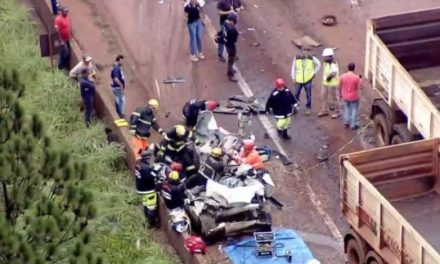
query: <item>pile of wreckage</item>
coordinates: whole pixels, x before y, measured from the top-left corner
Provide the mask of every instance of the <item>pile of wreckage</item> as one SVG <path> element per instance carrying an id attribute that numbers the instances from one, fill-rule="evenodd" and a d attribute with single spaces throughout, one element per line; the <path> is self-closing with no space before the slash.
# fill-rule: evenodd
<path id="1" fill-rule="evenodd" d="M 188 231 L 200 235 L 205 242 L 212 243 L 228 237 L 258 232 L 271 231 L 272 221 L 269 202 L 281 210 L 283 205 L 273 197 L 275 185 L 268 170 L 255 170 L 248 164 L 238 164 L 232 157 L 234 152 L 239 152 L 243 144 L 243 140 L 251 138 L 255 139 L 252 134 L 244 132 L 250 127 L 251 115 L 263 112 L 264 108 L 256 102 L 255 98 L 237 96 L 229 98 L 228 102 L 218 108 L 217 113 L 236 114 L 239 120 L 239 133 L 231 133 L 218 125 L 211 111 L 200 112 L 195 132 L 194 141 L 188 142 L 188 147 L 193 151 L 197 164 L 203 164 L 210 154 L 213 148 L 220 147 L 224 153 L 223 160 L 225 168 L 223 176 L 216 179 L 208 179 L 205 187 L 198 186 L 185 191 L 187 199 L 184 208 L 171 211 L 172 220 L 171 225 L 178 232 Z M 266 146 L 258 146 L 257 150 L 264 161 L 270 160 L 273 155 L 280 155 Z M 158 163 L 160 178 L 165 179 L 169 169 L 165 163 Z"/>

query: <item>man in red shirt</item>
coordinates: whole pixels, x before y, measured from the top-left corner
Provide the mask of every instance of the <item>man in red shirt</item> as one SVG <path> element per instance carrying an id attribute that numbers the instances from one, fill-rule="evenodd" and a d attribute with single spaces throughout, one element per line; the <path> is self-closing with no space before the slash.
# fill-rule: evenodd
<path id="1" fill-rule="evenodd" d="M 68 68 L 70 61 L 70 40 L 72 35 L 71 32 L 71 24 L 70 17 L 68 17 L 69 10 L 67 6 L 60 7 L 61 13 L 55 19 L 55 27 L 59 33 L 60 45 L 60 51 L 58 68 L 61 69 Z"/>
<path id="2" fill-rule="evenodd" d="M 355 63 L 350 63 L 348 66 L 348 72 L 340 76 L 340 84 L 339 82 L 340 95 L 344 102 L 344 119 L 346 128 L 351 127 L 354 131 L 360 127 L 357 123 L 357 118 L 359 106 L 359 91 L 361 83 L 361 77 L 354 73 L 355 67 Z"/>

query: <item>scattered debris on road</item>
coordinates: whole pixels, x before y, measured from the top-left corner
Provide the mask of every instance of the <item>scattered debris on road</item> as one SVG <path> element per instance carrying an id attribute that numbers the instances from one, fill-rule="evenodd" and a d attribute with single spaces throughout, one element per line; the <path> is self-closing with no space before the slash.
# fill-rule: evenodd
<path id="1" fill-rule="evenodd" d="M 308 47 L 318 47 L 323 45 L 311 37 L 307 35 L 304 35 L 304 36 L 297 38 L 294 39 L 290 42 L 294 45 L 299 48 Z"/>
<path id="2" fill-rule="evenodd" d="M 332 15 L 326 15 L 321 18 L 321 23 L 326 26 L 334 26 L 338 23 L 337 22 L 336 16 Z"/>
<path id="3" fill-rule="evenodd" d="M 164 80 L 163 83 L 166 84 L 184 83 L 186 80 L 182 77 L 178 77 L 174 78 L 170 77 L 166 77 L 168 78 Z"/>

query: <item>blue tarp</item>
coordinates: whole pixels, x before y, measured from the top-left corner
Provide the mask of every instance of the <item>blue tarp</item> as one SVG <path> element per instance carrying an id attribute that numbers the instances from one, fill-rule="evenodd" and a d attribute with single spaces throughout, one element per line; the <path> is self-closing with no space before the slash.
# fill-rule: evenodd
<path id="1" fill-rule="evenodd" d="M 284 229 L 274 231 L 275 237 L 275 242 L 277 250 L 277 254 L 284 255 L 287 250 L 291 250 L 293 258 L 291 263 L 296 264 L 305 264 L 314 258 L 310 250 L 301 237 L 292 230 Z M 285 257 L 272 257 L 260 258 L 255 255 L 255 241 L 253 237 L 235 243 L 226 247 L 224 251 L 234 264 L 252 264 L 256 263 L 267 264 L 284 264 L 289 263 Z"/>

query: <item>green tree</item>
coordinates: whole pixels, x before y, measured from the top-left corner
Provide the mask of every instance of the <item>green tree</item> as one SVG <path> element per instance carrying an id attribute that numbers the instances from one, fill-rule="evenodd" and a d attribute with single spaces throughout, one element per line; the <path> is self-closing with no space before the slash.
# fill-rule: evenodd
<path id="1" fill-rule="evenodd" d="M 27 115 L 19 102 L 24 93 L 25 89 L 17 72 L 0 69 L 0 248 L 0 263 L 102 263 L 102 259 L 96 255 L 90 245 L 90 235 L 87 229 L 88 223 L 94 216 L 96 211 L 92 203 L 92 195 L 84 187 L 82 183 L 87 174 L 87 168 L 84 163 L 74 161 L 70 155 L 51 142 L 50 138 L 46 136 L 43 124 L 36 114 Z"/>

